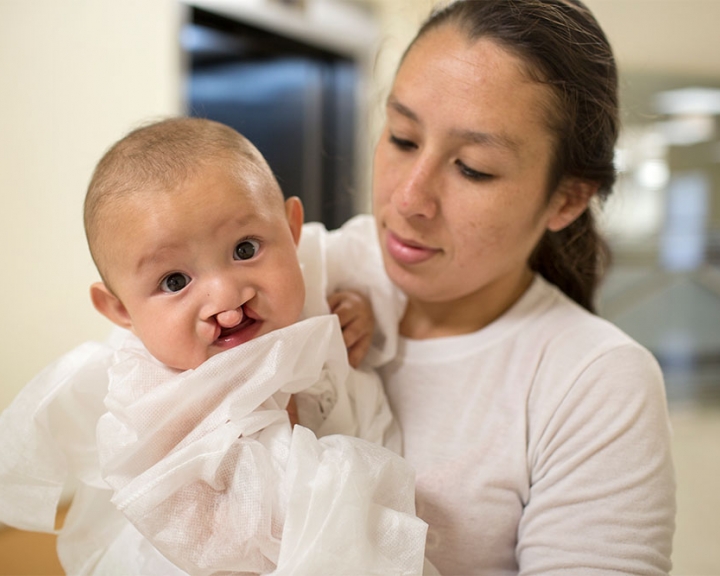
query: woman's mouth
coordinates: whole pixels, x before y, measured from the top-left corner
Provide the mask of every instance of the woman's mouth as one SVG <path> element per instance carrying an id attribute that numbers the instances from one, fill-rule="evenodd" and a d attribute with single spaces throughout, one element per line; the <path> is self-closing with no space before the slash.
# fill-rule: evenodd
<path id="1" fill-rule="evenodd" d="M 386 248 L 390 256 L 399 264 L 408 265 L 418 264 L 426 261 L 442 251 L 441 249 L 429 247 L 421 243 L 406 239 L 400 237 L 388 230 L 385 237 Z"/>

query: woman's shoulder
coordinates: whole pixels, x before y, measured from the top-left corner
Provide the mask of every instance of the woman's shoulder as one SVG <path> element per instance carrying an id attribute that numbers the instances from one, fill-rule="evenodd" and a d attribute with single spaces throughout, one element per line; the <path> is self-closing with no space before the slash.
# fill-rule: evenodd
<path id="1" fill-rule="evenodd" d="M 543 299 L 547 299 L 545 311 L 536 318 L 536 333 L 545 335 L 537 340 L 543 343 L 538 358 L 538 378 L 535 385 L 540 388 L 551 387 L 568 389 L 586 384 L 594 389 L 596 394 L 601 388 L 607 391 L 615 390 L 619 396 L 649 393 L 664 396 L 663 378 L 658 362 L 649 350 L 611 322 L 582 308 L 549 283 L 542 281 Z"/>
<path id="2" fill-rule="evenodd" d="M 542 386 L 542 382 L 558 383 L 563 382 L 568 386 L 575 386 L 580 381 L 592 378 L 596 384 L 610 388 L 623 387 L 633 380 L 635 390 L 649 387 L 655 390 L 662 386 L 663 378 L 657 361 L 649 350 L 611 322 L 582 308 L 565 295 L 556 287 L 540 278 L 532 289 L 537 290 L 536 300 L 541 311 L 533 316 L 524 333 L 526 345 L 535 347 L 539 379 L 536 385 Z"/>
<path id="3" fill-rule="evenodd" d="M 536 302 L 543 302 L 543 312 L 536 317 L 536 323 L 545 326 L 552 340 L 574 343 L 577 347 L 587 347 L 607 349 L 618 347 L 629 347 L 645 350 L 645 348 L 615 324 L 599 315 L 590 312 L 573 301 L 558 288 L 539 276 L 533 289 L 537 290 Z"/>

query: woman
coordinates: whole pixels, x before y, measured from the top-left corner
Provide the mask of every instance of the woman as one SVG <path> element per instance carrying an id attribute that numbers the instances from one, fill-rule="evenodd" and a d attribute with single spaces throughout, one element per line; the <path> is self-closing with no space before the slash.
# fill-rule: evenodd
<path id="1" fill-rule="evenodd" d="M 589 206 L 593 198 L 605 199 L 614 183 L 613 155 L 618 129 L 617 74 L 610 46 L 590 12 L 578 0 L 487 0 L 456 2 L 433 14 L 421 28 L 402 59 L 387 102 L 387 120 L 375 154 L 373 208 L 385 271 L 407 298 L 398 357 L 383 370 L 387 393 L 403 429 L 406 457 L 417 470 L 417 512 L 429 525 L 427 556 L 443 574 L 665 574 L 669 571 L 675 507 L 669 426 L 661 372 L 650 354 L 622 332 L 592 313 L 594 295 L 606 258 Z"/>

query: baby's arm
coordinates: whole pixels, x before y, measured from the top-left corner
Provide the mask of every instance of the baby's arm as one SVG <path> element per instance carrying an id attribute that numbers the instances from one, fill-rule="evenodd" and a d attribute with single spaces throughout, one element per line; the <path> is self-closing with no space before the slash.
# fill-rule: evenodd
<path id="1" fill-rule="evenodd" d="M 338 316 L 342 330 L 343 339 L 348 353 L 348 361 L 353 368 L 357 368 L 366 357 L 371 345 L 375 324 L 375 319 L 369 298 L 358 291 L 350 290 L 339 290 L 330 295 L 327 299 L 331 312 Z"/>
<path id="2" fill-rule="evenodd" d="M 348 362 L 354 368 L 358 368 L 367 355 L 371 345 L 375 322 L 371 304 L 368 298 L 359 292 L 348 290 L 334 292 L 327 299 L 331 312 L 337 315 L 342 329 L 343 340 L 347 350 Z M 296 396 L 292 395 L 288 403 L 287 409 L 291 425 L 299 424 L 299 412 Z M 303 422 L 307 427 L 309 422 Z"/>
<path id="3" fill-rule="evenodd" d="M 337 292 L 352 290 L 364 295 L 371 303 L 374 320 L 371 344 L 364 360 L 365 365 L 376 367 L 385 364 L 395 356 L 397 340 L 398 324 L 406 303 L 404 295 L 391 283 L 384 271 L 380 249 L 372 216 L 366 215 L 353 218 L 339 229 L 328 232 L 321 223 L 305 223 L 298 250 L 298 254 L 303 270 L 306 287 L 305 318 L 330 313 L 327 297 Z"/>

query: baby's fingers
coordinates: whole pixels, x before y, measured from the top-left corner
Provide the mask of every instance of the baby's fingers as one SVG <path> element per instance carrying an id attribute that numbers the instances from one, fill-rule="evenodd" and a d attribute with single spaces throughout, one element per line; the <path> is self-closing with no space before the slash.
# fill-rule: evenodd
<path id="1" fill-rule="evenodd" d="M 327 299 L 331 312 L 337 315 L 340 321 L 340 324 L 343 329 L 350 324 L 355 322 L 365 325 L 371 332 L 374 327 L 374 319 L 371 306 L 366 297 L 360 294 L 350 291 L 341 291 L 331 294 Z"/>
<path id="2" fill-rule="evenodd" d="M 371 335 L 369 334 L 363 336 L 356 340 L 353 344 L 349 345 L 346 343 L 349 364 L 354 368 L 358 368 L 367 355 L 371 345 Z"/>
<path id="3" fill-rule="evenodd" d="M 344 342 L 348 351 L 348 358 L 351 365 L 356 368 L 368 353 L 374 328 L 374 316 L 368 299 L 361 294 L 351 291 L 342 291 L 332 294 L 328 299 L 328 303 L 332 312 L 338 316 L 342 330 Z"/>

